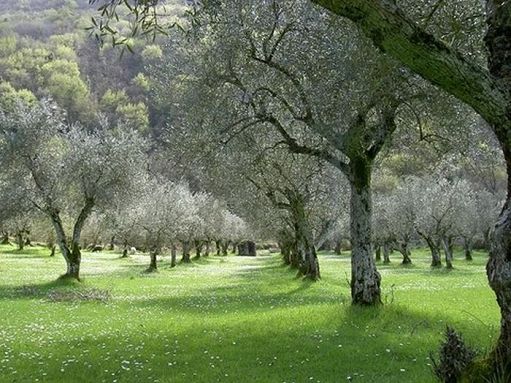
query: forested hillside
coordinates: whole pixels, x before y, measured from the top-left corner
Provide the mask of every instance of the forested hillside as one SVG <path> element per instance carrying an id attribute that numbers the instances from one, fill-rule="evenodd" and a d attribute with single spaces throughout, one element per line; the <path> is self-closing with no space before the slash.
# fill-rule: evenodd
<path id="1" fill-rule="evenodd" d="M 31 97 L 30 92 L 37 98 L 50 97 L 65 109 L 71 122 L 78 121 L 86 125 L 91 125 L 99 113 L 106 114 L 112 121 L 120 119 L 148 134 L 150 129 L 149 119 L 155 126 L 160 119 L 149 106 L 148 99 L 149 83 L 145 67 L 161 59 L 161 49 L 157 43 L 149 43 L 144 40 L 132 40 L 133 53 L 124 55 L 109 45 L 101 46 L 90 33 L 91 18 L 95 9 L 87 0 L 72 1 L 43 1 L 31 0 L 18 2 L 3 2 L 0 6 L 2 17 L 0 25 L 0 74 L 2 94 L 8 99 L 21 91 L 24 97 Z M 122 28 L 128 21 L 121 21 L 118 25 Z"/>

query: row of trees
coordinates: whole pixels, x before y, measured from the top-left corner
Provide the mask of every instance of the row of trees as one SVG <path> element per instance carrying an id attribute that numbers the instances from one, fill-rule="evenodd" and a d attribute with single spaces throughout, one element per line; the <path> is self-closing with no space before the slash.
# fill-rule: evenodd
<path id="1" fill-rule="evenodd" d="M 184 262 L 188 262 L 191 243 L 195 246 L 198 257 L 204 245 L 207 250 L 212 240 L 224 254 L 230 241 L 238 242 L 247 237 L 246 226 L 242 219 L 229 212 L 224 205 L 207 193 L 192 193 L 185 184 L 157 181 L 148 172 L 147 142 L 138 132 L 122 126 L 111 127 L 106 121 L 93 129 L 86 129 L 78 125 L 66 123 L 63 112 L 53 103 L 48 101 L 29 103 L 19 100 L 11 111 L 0 111 L 1 157 L 2 175 L 0 189 L 4 208 L 2 218 L 5 228 L 12 228 L 20 245 L 24 244 L 24 234 L 44 232 L 50 247 L 55 240 L 66 262 L 67 270 L 64 276 L 79 279 L 83 230 L 87 231 L 87 222 L 92 218 L 90 232 L 101 228 L 112 237 L 117 237 L 124 247 L 139 246 L 152 251 L 151 269 L 156 269 L 156 257 L 165 245 L 174 248 L 177 241 L 182 242 Z M 53 234 L 44 222 L 51 223 Z M 39 231 L 31 226 L 39 226 Z"/>
<path id="2" fill-rule="evenodd" d="M 235 172 L 254 183 L 272 205 L 287 211 L 286 216 L 298 218 L 296 197 L 291 197 L 287 180 L 274 170 L 279 168 L 300 187 L 302 200 L 319 184 L 313 177 L 298 177 L 292 173 L 298 171 L 309 174 L 308 162 L 320 162 L 318 169 L 330 168 L 327 172 L 315 171 L 318 177 L 337 171 L 339 186 L 347 181 L 347 188 L 331 188 L 330 194 L 338 192 L 336 206 L 341 206 L 349 196 L 349 222 L 352 253 L 352 299 L 355 304 L 378 304 L 381 300 L 380 277 L 373 259 L 373 188 L 371 181 L 380 166 L 378 157 L 391 149 L 402 151 L 407 144 L 393 145 L 393 133 L 413 130 L 422 142 L 442 141 L 446 130 L 452 140 L 468 141 L 468 136 L 461 127 L 476 125 L 477 117 L 464 106 L 435 89 L 388 57 L 379 55 L 354 26 L 306 2 L 266 2 L 230 0 L 222 6 L 205 1 L 194 17 L 195 26 L 186 37 L 172 36 L 164 52 L 164 58 L 152 74 L 157 102 L 167 107 L 171 124 L 169 136 L 175 137 L 179 129 L 184 129 L 183 140 L 196 151 L 208 150 L 225 154 L 231 163 L 225 166 L 231 170 L 241 163 L 256 165 Z M 297 238 L 314 238 L 309 234 L 297 234 L 308 225 L 288 224 L 286 237 L 294 239 L 285 248 L 292 253 L 305 255 L 290 256 L 288 261 L 314 280 L 319 275 L 316 265 L 314 252 L 309 245 L 297 245 Z M 283 165 L 283 151 L 295 162 L 295 167 Z M 254 180 L 254 174 L 264 174 L 265 182 Z M 302 247 L 303 251 L 290 251 Z"/>
<path id="3" fill-rule="evenodd" d="M 230 244 L 235 248 L 238 243 L 249 238 L 249 233 L 245 223 L 241 218 L 233 214 L 219 201 L 210 194 L 202 192 L 192 193 L 186 184 L 181 183 L 176 184 L 162 181 L 151 180 L 145 183 L 141 196 L 113 215 L 113 222 L 109 222 L 106 232 L 122 244 L 124 257 L 129 247 L 134 246 L 150 251 L 151 261 L 148 271 L 155 271 L 157 267 L 157 257 L 166 248 L 171 250 L 171 267 L 175 266 L 177 246 L 179 243 L 182 250 L 182 262 L 189 263 L 191 259 L 190 254 L 191 248 L 195 248 L 195 259 L 209 255 L 214 242 L 217 255 L 226 255 Z"/>
<path id="4" fill-rule="evenodd" d="M 466 260 L 472 260 L 472 251 L 474 244 L 487 248 L 491 229 L 497 216 L 501 202 L 500 198 L 484 190 L 478 190 L 477 186 L 463 179 L 448 179 L 443 176 L 426 176 L 422 178 L 416 177 L 409 177 L 391 194 L 378 193 L 375 199 L 374 234 L 377 258 L 381 260 L 382 249 L 384 262 L 390 262 L 389 252 L 396 248 L 402 255 L 404 264 L 411 263 L 411 247 L 420 240 L 429 247 L 432 257 L 432 267 L 442 266 L 440 250 L 444 251 L 447 268 L 453 268 L 453 247 L 456 241 L 464 247 Z"/>
<path id="5" fill-rule="evenodd" d="M 370 91 L 363 92 L 369 101 L 368 107 L 353 101 L 358 92 L 350 92 L 346 82 L 335 81 L 340 65 L 331 71 L 325 60 L 347 50 L 337 42 L 356 41 L 346 31 L 343 19 L 349 19 L 383 52 L 430 83 L 437 86 L 473 108 L 492 128 L 499 142 L 506 161 L 509 180 L 511 176 L 510 108 L 509 33 L 511 14 L 511 2 L 498 0 L 453 2 L 331 0 L 313 0 L 310 2 L 341 17 L 333 20 L 324 13 L 293 23 L 294 18 L 276 2 L 269 2 L 267 10 L 249 1 L 223 3 L 204 1 L 201 10 L 213 10 L 213 19 L 197 23 L 206 26 L 206 34 L 212 31 L 216 36 L 208 40 L 228 42 L 214 48 L 228 58 L 214 89 L 234 91 L 233 96 L 246 106 L 231 107 L 224 110 L 249 111 L 249 115 L 235 116 L 244 131 L 247 124 L 273 125 L 291 151 L 318 156 L 338 167 L 348 177 L 352 191 L 351 203 L 352 211 L 351 235 L 353 248 L 352 263 L 352 297 L 355 304 L 374 304 L 380 301 L 380 278 L 371 259 L 371 198 L 370 185 L 371 165 L 395 126 L 397 106 L 410 99 L 379 93 L 375 99 Z M 510 270 L 511 182 L 508 182 L 508 196 L 494 231 L 488 267 L 488 278 L 502 312 L 501 335 L 493 357 L 496 366 L 511 366 L 511 313 Z M 354 123 L 345 133 L 337 131 L 338 124 L 323 120 L 318 123 L 318 116 L 330 117 L 336 113 L 318 113 L 327 102 L 320 95 L 327 94 L 339 111 L 339 98 L 335 89 L 347 89 L 353 104 L 362 107 L 354 113 L 344 113 L 344 123 L 355 116 Z M 323 146 L 319 149 L 310 147 L 288 127 L 289 121 L 307 131 L 319 133 Z M 135 15 L 145 15 L 160 2 L 142 1 L 137 4 Z M 329 73 L 323 77 L 337 86 L 332 89 L 323 83 L 319 94 L 308 85 L 322 82 L 317 73 Z M 342 39 L 330 39 L 331 33 L 310 33 L 317 26 L 341 34 Z M 306 57 L 311 51 L 315 60 L 309 65 L 296 64 L 293 59 Z M 107 16 L 115 15 L 115 9 L 124 2 L 104 1 L 111 11 Z M 142 27 L 154 32 L 160 24 L 156 22 L 142 23 Z M 251 73 L 257 79 L 254 85 L 248 84 L 241 74 Z M 290 49 L 295 40 L 300 46 L 279 53 L 279 47 L 287 44 Z M 393 81 L 403 94 L 408 82 Z M 310 95 L 321 104 L 311 108 Z M 298 17 L 312 14 L 300 8 Z M 314 40 L 319 35 L 322 39 L 314 50 Z M 297 8 L 306 7 L 308 2 L 300 2 Z M 267 31 L 260 31 L 259 26 L 267 27 Z M 313 63 L 323 63 L 321 67 L 315 67 Z M 336 57 L 336 64 L 345 62 Z M 226 24 L 226 34 L 220 33 Z M 270 84 L 281 84 L 277 89 Z M 299 28 L 307 26 L 302 34 Z M 268 25 L 266 15 L 270 16 Z"/>

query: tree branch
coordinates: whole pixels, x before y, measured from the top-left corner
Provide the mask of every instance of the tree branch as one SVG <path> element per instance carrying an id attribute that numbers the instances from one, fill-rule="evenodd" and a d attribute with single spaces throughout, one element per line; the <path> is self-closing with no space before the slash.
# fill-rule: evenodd
<path id="1" fill-rule="evenodd" d="M 265 121 L 273 125 L 284 139 L 284 143 L 287 145 L 289 150 L 293 153 L 300 154 L 304 154 L 316 157 L 321 159 L 329 163 L 340 170 L 346 174 L 349 172 L 349 168 L 347 164 L 343 161 L 332 154 L 328 151 L 323 149 L 316 149 L 301 145 L 297 143 L 296 139 L 289 135 L 289 134 L 280 122 L 273 116 L 264 116 L 261 121 Z"/>
<path id="2" fill-rule="evenodd" d="M 508 108 L 511 97 L 504 84 L 491 75 L 488 71 L 462 55 L 419 27 L 399 10 L 396 5 L 380 0 L 310 0 L 335 14 L 349 19 L 359 26 L 378 48 L 392 56 L 416 73 L 469 105 L 492 125 L 502 127 L 511 125 Z"/>

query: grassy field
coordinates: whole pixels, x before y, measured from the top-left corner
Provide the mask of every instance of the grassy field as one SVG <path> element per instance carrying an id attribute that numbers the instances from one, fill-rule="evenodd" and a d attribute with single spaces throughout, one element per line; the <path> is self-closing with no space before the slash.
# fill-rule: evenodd
<path id="1" fill-rule="evenodd" d="M 159 264 L 160 273 L 144 274 L 149 258 L 142 255 L 120 260 L 118 253 L 83 254 L 82 283 L 65 284 L 54 280 L 65 268 L 60 256 L 49 258 L 47 249 L 32 248 L 20 253 L 9 247 L 0 247 L 0 382 L 388 382 L 432 382 L 430 351 L 436 351 L 447 323 L 461 331 L 468 342 L 483 352 L 492 344 L 498 328 L 498 309 L 484 274 L 485 255 L 477 252 L 471 264 L 457 257 L 454 271 L 430 270 L 427 251 L 416 251 L 413 255 L 414 266 L 402 267 L 396 257 L 390 266 L 379 266 L 383 279 L 385 307 L 368 309 L 349 307 L 349 256 L 321 255 L 322 280 L 316 284 L 294 279 L 294 273 L 281 265 L 278 256 L 263 256 L 252 259 L 234 257 L 210 257 L 205 260 L 171 269 L 167 257 Z M 79 298 L 96 295 L 112 296 L 105 301 L 84 301 Z"/>

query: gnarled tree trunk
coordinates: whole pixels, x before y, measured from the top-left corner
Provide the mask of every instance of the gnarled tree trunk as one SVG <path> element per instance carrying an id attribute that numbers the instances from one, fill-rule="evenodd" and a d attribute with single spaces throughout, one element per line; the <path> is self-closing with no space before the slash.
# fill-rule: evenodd
<path id="1" fill-rule="evenodd" d="M 351 264 L 352 268 L 351 281 L 351 292 L 353 304 L 362 305 L 373 305 L 381 303 L 381 288 L 380 290 L 381 277 L 376 268 L 373 257 L 372 244 L 372 198 L 370 185 L 371 171 L 371 165 L 369 161 L 360 158 L 358 163 L 352 160 L 351 198 L 350 215 L 351 242 L 352 252 Z"/>
<path id="2" fill-rule="evenodd" d="M 86 198 L 84 205 L 75 223 L 73 230 L 73 234 L 69 245 L 68 239 L 65 233 L 64 227 L 58 210 L 54 209 L 49 210 L 48 212 L 55 230 L 58 245 L 65 260 L 67 265 L 67 269 L 65 274 L 60 277 L 63 278 L 70 278 L 80 280 L 81 251 L 80 244 L 81 231 L 94 206 L 94 200 L 90 198 Z"/>
<path id="3" fill-rule="evenodd" d="M 191 262 L 190 255 L 190 242 L 188 241 L 182 241 L 182 255 L 181 262 L 184 263 L 189 263 Z"/>
<path id="4" fill-rule="evenodd" d="M 221 253 L 223 256 L 227 256 L 228 254 L 228 249 L 230 242 L 229 240 L 224 240 L 222 241 L 221 242 Z"/>
<path id="5" fill-rule="evenodd" d="M 423 234 L 419 234 L 423 237 L 427 244 L 430 250 L 432 259 L 431 267 L 441 267 L 442 265 L 440 250 L 439 244 L 433 238 Z"/>
<path id="6" fill-rule="evenodd" d="M 506 201 L 494 229 L 490 249 L 489 260 L 487 264 L 487 274 L 490 286 L 495 293 L 501 312 L 501 332 L 496 346 L 493 352 L 494 361 L 497 369 L 505 369 L 506 376 L 511 376 L 511 1 L 487 0 L 488 28 L 485 40 L 489 53 L 489 66 L 491 74 L 500 80 L 500 85 L 506 87 L 507 93 L 506 123 L 502 124 L 494 123 L 493 128 L 500 142 L 506 163 L 508 180 Z"/>
<path id="7" fill-rule="evenodd" d="M 109 245 L 108 250 L 114 250 L 115 246 L 115 236 L 112 236 L 110 240 L 110 241 Z"/>
<path id="8" fill-rule="evenodd" d="M 159 253 L 160 252 L 158 248 L 154 247 L 156 248 L 151 249 L 150 254 L 150 264 L 147 270 L 145 271 L 150 272 L 156 272 L 157 270 L 157 256 Z"/>
<path id="9" fill-rule="evenodd" d="M 463 248 L 464 246 L 465 259 L 468 261 L 472 261 L 473 259 L 472 253 L 473 249 L 472 243 L 472 239 L 468 237 L 463 237 Z"/>
<path id="10" fill-rule="evenodd" d="M 18 250 L 22 251 L 24 248 L 25 243 L 23 237 L 23 232 L 21 231 L 17 231 L 16 234 L 16 243 L 18 247 Z"/>
<path id="11" fill-rule="evenodd" d="M 289 240 L 287 240 L 281 239 L 279 243 L 280 253 L 281 253 L 284 264 L 289 265 L 291 265 L 291 251 L 292 245 Z"/>
<path id="12" fill-rule="evenodd" d="M 493 353 L 496 363 L 504 364 L 507 368 L 511 368 L 511 267 L 511 199 L 509 194 L 507 200 L 495 228 L 491 245 L 490 254 L 490 258 L 487 265 L 487 274 L 489 281 L 491 287 L 495 292 L 501 313 L 501 330 L 497 345 Z M 508 172 L 511 171 L 511 162 L 508 162 Z M 509 186 L 511 192 L 511 182 Z"/>
<path id="13" fill-rule="evenodd" d="M 69 277 L 75 279 L 80 280 L 81 253 L 80 246 L 78 243 L 74 242 L 73 241 L 71 253 L 67 262 L 67 272 L 65 277 Z"/>
<path id="14" fill-rule="evenodd" d="M 412 263 L 411 256 L 411 252 L 409 248 L 408 238 L 404 240 L 399 242 L 398 247 L 399 252 L 402 254 L 403 258 L 402 263 L 403 265 L 407 265 Z"/>
<path id="15" fill-rule="evenodd" d="M 342 242 L 341 240 L 337 240 L 335 243 L 334 253 L 337 255 L 341 255 L 342 253 Z"/>
<path id="16" fill-rule="evenodd" d="M 129 245 L 127 240 L 125 240 L 123 246 L 123 250 L 121 258 L 126 258 L 128 257 L 128 253 L 129 249 L 128 247 Z"/>
<path id="17" fill-rule="evenodd" d="M 453 267 L 453 241 L 452 237 L 444 237 L 442 240 L 442 244 L 444 249 L 446 265 L 447 270 L 448 269 L 452 269 Z"/>
<path id="18" fill-rule="evenodd" d="M 0 243 L 0 244 L 4 245 L 8 245 L 10 244 L 9 237 L 9 233 L 4 231 L 3 233 L 2 231 L 2 239 Z"/>
<path id="19" fill-rule="evenodd" d="M 290 209 L 293 217 L 295 237 L 294 239 L 299 270 L 302 275 L 312 280 L 318 280 L 320 277 L 320 272 L 319 263 L 313 242 L 312 235 L 307 219 L 303 197 L 298 193 L 288 190 L 288 196 Z"/>
<path id="20" fill-rule="evenodd" d="M 56 212 L 52 212 L 51 217 L 52 221 L 56 234 L 57 243 L 64 258 L 66 262 L 67 268 L 66 273 L 60 277 L 65 278 L 67 277 L 77 279 L 79 280 L 80 263 L 81 259 L 79 251 L 74 254 L 68 245 L 68 241 L 64 230 L 62 222 L 58 213 Z M 77 244 L 78 250 L 79 250 L 79 246 Z"/>
<path id="21" fill-rule="evenodd" d="M 380 262 L 382 260 L 381 253 L 381 248 L 382 246 L 377 243 L 377 244 L 373 245 L 375 246 L 375 261 Z"/>

